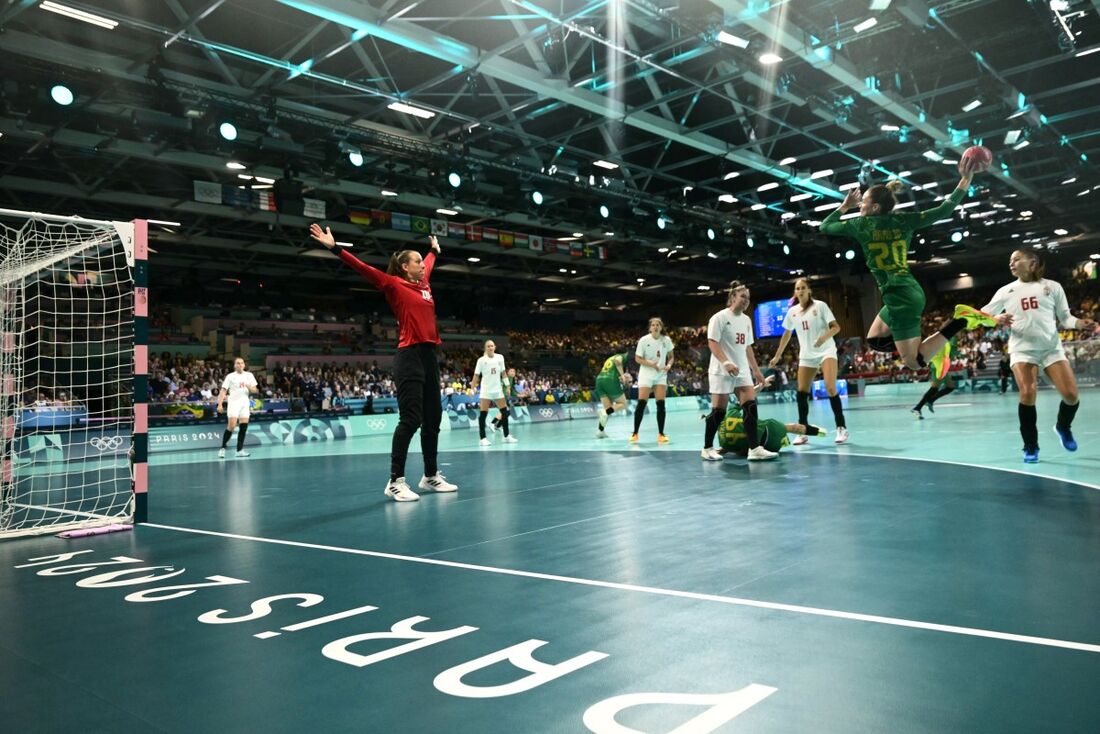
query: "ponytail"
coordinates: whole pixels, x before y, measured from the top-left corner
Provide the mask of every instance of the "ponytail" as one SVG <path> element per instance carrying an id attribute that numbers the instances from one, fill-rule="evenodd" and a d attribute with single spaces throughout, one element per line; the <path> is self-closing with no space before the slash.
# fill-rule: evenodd
<path id="1" fill-rule="evenodd" d="M 400 277 L 406 277 L 405 273 L 401 266 L 407 262 L 415 251 L 407 249 L 392 254 L 389 260 L 388 266 L 386 271 L 388 275 L 392 275 Z"/>
<path id="2" fill-rule="evenodd" d="M 906 190 L 905 185 L 899 180 L 894 179 L 885 184 L 874 185 L 869 188 L 868 192 L 872 204 L 879 206 L 879 214 L 884 215 L 890 213 L 895 207 L 897 203 L 897 196 Z"/>

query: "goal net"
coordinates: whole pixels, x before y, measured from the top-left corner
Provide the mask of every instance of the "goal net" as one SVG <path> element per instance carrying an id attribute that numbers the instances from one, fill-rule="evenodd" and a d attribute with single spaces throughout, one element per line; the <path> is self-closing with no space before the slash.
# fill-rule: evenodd
<path id="1" fill-rule="evenodd" d="M 0 538 L 131 521 L 134 505 L 131 477 L 131 442 L 134 426 L 134 223 L 104 222 L 0 210 L 0 419 L 2 423 L 2 475 L 0 479 Z"/>

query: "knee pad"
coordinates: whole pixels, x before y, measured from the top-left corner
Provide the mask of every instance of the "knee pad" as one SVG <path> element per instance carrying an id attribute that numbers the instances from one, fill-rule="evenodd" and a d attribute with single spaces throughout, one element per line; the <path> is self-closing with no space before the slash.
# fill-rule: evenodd
<path id="1" fill-rule="evenodd" d="M 894 351 L 896 346 L 893 337 L 871 337 L 867 338 L 868 346 L 874 351 L 890 353 Z"/>

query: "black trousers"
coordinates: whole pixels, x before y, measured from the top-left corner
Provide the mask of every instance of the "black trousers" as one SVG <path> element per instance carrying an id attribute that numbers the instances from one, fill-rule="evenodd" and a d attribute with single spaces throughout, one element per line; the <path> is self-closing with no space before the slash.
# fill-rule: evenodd
<path id="1" fill-rule="evenodd" d="M 394 374 L 399 413 L 399 421 L 393 436 L 391 452 L 391 478 L 404 477 L 409 444 L 416 431 L 420 430 L 425 476 L 433 476 L 438 470 L 437 462 L 438 442 L 442 412 L 440 396 L 440 378 L 435 344 L 421 343 L 398 349 L 394 362 Z"/>

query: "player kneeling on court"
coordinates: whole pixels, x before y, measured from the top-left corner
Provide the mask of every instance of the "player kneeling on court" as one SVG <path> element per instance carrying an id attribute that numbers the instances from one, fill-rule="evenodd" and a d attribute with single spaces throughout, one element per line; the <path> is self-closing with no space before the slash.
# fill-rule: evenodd
<path id="1" fill-rule="evenodd" d="M 219 458 L 225 458 L 226 448 L 235 428 L 239 426 L 236 457 L 248 457 L 249 453 L 243 450 L 250 416 L 250 393 L 258 393 L 258 384 L 252 373 L 245 370 L 245 360 L 239 357 L 234 360 L 234 372 L 226 376 L 217 400 L 216 413 L 220 414 L 228 396 L 226 411 L 228 418 L 228 427 L 223 433 L 223 439 L 218 454 Z"/>

